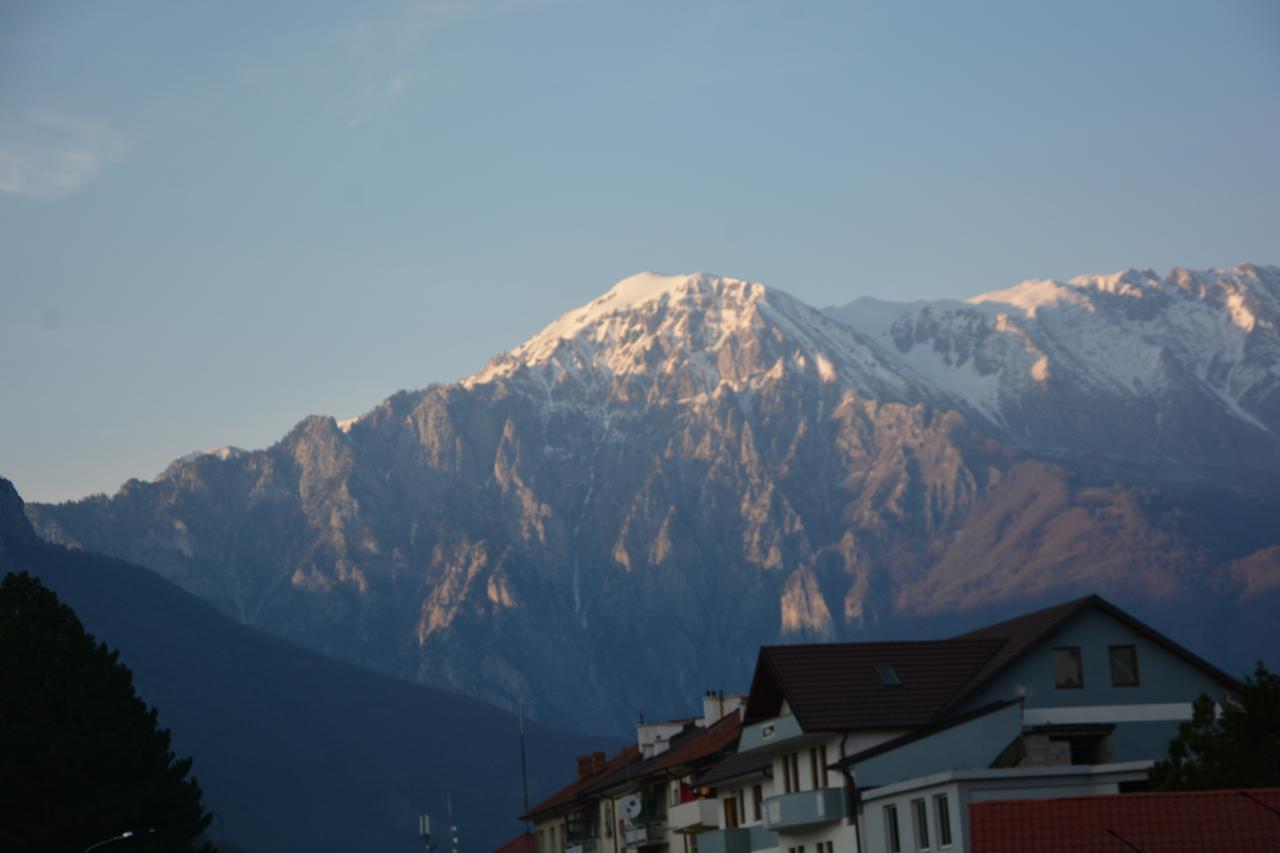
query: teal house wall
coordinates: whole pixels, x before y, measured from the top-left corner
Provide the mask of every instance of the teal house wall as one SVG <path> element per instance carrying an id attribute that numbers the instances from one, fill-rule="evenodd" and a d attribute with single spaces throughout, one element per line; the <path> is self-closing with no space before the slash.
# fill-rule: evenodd
<path id="1" fill-rule="evenodd" d="M 1229 691 L 1214 676 L 1141 634 L 1096 607 L 1079 614 L 998 674 L 991 683 L 969 698 L 959 710 L 967 710 L 1014 696 L 1015 687 L 1025 688 L 1024 709 L 1118 706 L 1112 738 L 1112 761 L 1144 760 L 1163 757 L 1178 728 L 1177 720 L 1127 721 L 1123 718 L 1132 713 L 1141 714 L 1144 709 L 1125 709 L 1125 706 L 1162 705 L 1193 702 L 1203 692 L 1218 700 Z M 1073 645 L 1081 649 L 1083 687 L 1062 689 L 1055 686 L 1053 648 Z M 1136 646 L 1139 680 L 1138 686 L 1122 687 L 1112 686 L 1108 651 L 1111 644 Z"/>

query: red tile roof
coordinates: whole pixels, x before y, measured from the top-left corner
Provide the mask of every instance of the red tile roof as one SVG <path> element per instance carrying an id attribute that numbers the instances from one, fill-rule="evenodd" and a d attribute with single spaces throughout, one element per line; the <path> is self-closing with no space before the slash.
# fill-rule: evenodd
<path id="1" fill-rule="evenodd" d="M 585 791 L 599 781 L 613 774 L 622 768 L 641 759 L 638 746 L 633 744 L 625 748 L 611 758 L 596 772 L 576 779 L 534 806 L 520 816 L 520 820 L 533 819 L 539 815 L 572 805 Z"/>
<path id="2" fill-rule="evenodd" d="M 705 728 L 697 728 L 691 725 L 672 739 L 669 747 L 665 752 L 637 763 L 627 765 L 609 776 L 601 777 L 582 793 L 589 794 L 639 782 L 667 770 L 683 767 L 709 766 L 718 757 L 732 750 L 737 744 L 741 726 L 739 713 L 733 713 Z"/>
<path id="3" fill-rule="evenodd" d="M 970 804 L 971 853 L 1079 853 L 1083 851 L 1116 851 L 1120 853 L 1200 853 L 1204 851 L 1280 851 L 1280 788 L 1263 789 L 1109 795 L 1045 800 L 988 801 Z"/>
<path id="4" fill-rule="evenodd" d="M 495 850 L 494 853 L 534 853 L 535 849 L 535 842 L 532 834 L 526 832 L 519 835 L 506 842 Z"/>

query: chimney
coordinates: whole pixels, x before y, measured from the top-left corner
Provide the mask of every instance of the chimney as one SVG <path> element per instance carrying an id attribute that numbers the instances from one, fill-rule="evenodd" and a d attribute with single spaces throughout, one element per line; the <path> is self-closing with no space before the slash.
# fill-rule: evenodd
<path id="1" fill-rule="evenodd" d="M 605 767 L 606 759 L 606 754 L 603 752 L 594 752 L 591 756 L 591 761 L 592 773 L 597 772 Z"/>
<path id="2" fill-rule="evenodd" d="M 580 779 L 587 777 L 593 772 L 593 755 L 580 755 L 576 757 L 577 771 L 577 778 Z"/>

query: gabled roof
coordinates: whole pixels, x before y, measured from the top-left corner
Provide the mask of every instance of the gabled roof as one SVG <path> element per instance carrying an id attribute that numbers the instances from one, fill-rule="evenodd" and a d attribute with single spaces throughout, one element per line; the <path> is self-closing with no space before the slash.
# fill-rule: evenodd
<path id="1" fill-rule="evenodd" d="M 803 729 L 807 732 L 913 728 L 941 720 L 1018 659 L 1084 611 L 1098 609 L 1175 655 L 1230 690 L 1240 687 L 1235 679 L 1095 594 L 1012 618 L 950 639 L 929 641 L 762 646 L 744 718 L 748 725 L 777 715 L 784 698 Z M 892 667 L 901 684 L 886 684 L 877 667 Z"/>
<path id="2" fill-rule="evenodd" d="M 743 752 L 736 752 L 728 755 L 694 780 L 695 787 L 712 786 L 724 781 L 761 773 L 772 767 L 772 754 L 768 748 L 761 747 Z"/>
<path id="3" fill-rule="evenodd" d="M 669 748 L 661 754 L 620 768 L 614 773 L 600 777 L 581 793 L 588 795 L 601 792 L 624 785 L 637 783 L 648 777 L 682 767 L 697 767 L 735 747 L 740 733 L 741 723 L 739 713 L 732 713 L 708 727 L 700 728 L 691 725 L 671 739 Z"/>
<path id="4" fill-rule="evenodd" d="M 970 805 L 970 850 L 974 853 L 1019 853 L 1032 849 L 1041 853 L 1076 853 L 1080 851 L 1166 853 L 1190 853 L 1209 850 L 1234 851 L 1280 850 L 1280 788 L 1164 793 L 1142 793 L 1039 800 L 1035 799 L 976 802 Z"/>
<path id="5" fill-rule="evenodd" d="M 600 780 L 615 773 L 628 765 L 639 762 L 641 757 L 638 746 L 632 744 L 617 753 L 595 772 L 576 779 L 534 806 L 520 816 L 520 820 L 530 820 L 540 815 L 566 809 L 574 804 L 581 798 L 585 799 L 586 791 Z"/>
<path id="6" fill-rule="evenodd" d="M 746 713 L 746 722 L 750 723 L 776 716 L 781 698 L 786 699 L 805 732 L 865 729 L 897 729 L 925 725 L 937 718 L 959 692 L 1006 643 L 1002 639 L 978 638 L 928 641 L 816 644 L 761 647 Z M 901 684 L 887 685 L 877 667 L 892 667 Z"/>
<path id="7" fill-rule="evenodd" d="M 1204 673 L 1228 689 L 1238 689 L 1239 682 L 1224 672 L 1139 620 L 1097 595 L 1091 595 L 1042 609 L 960 635 L 955 639 L 1002 638 L 1007 641 L 997 654 L 980 670 L 953 701 L 953 705 L 973 694 L 991 680 L 1001 671 L 1077 616 L 1091 609 L 1097 609 L 1124 624 L 1136 633 L 1150 640 Z"/>

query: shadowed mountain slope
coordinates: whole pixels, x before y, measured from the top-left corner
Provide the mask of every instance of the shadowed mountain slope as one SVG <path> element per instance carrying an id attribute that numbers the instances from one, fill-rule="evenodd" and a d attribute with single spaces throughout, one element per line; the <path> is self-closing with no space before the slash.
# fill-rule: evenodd
<path id="1" fill-rule="evenodd" d="M 205 803 L 215 814 L 215 833 L 253 850 L 309 851 L 419 850 L 417 815 L 430 811 L 444 827 L 444 793 L 451 792 L 465 844 L 476 849 L 491 849 L 520 828 L 513 817 L 521 811 L 519 744 L 515 717 L 478 701 L 392 678 L 311 652 L 237 623 L 152 572 L 121 561 L 44 543 L 35 536 L 22 513 L 22 502 L 9 482 L 0 478 L 0 571 L 30 571 L 74 609 L 88 631 L 117 650 L 133 672 L 139 695 L 159 709 L 160 725 L 172 729 L 175 752 L 195 758 L 193 771 L 205 792 Z M 617 740 L 568 734 L 534 723 L 527 726 L 532 795 L 554 789 L 573 766 L 573 755 L 617 746 Z"/>

